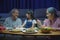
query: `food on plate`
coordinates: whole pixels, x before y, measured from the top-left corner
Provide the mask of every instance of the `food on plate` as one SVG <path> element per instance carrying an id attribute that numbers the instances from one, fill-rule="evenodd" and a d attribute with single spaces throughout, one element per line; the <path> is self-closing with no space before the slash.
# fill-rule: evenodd
<path id="1" fill-rule="evenodd" d="M 20 30 L 18 29 L 13 29 L 9 31 L 16 32 L 20 32 Z"/>
<path id="2" fill-rule="evenodd" d="M 33 32 L 35 31 L 31 29 L 27 29 L 29 30 L 26 30 L 26 32 Z"/>
<path id="3" fill-rule="evenodd" d="M 51 27 L 42 27 L 41 30 L 41 32 L 46 33 L 50 32 L 52 29 Z"/>

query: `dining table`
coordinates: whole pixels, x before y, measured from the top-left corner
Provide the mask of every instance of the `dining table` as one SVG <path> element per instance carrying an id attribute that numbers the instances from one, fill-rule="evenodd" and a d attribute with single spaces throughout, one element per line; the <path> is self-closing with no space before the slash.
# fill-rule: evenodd
<path id="1" fill-rule="evenodd" d="M 40 29 L 38 32 L 33 33 L 29 33 L 18 31 L 15 32 L 15 31 L 3 30 L 5 31 L 0 32 L 0 34 L 4 34 L 4 39 L 7 34 L 10 35 L 19 35 L 24 37 L 27 36 L 34 36 L 36 38 L 38 36 L 60 36 L 60 30 L 58 31 L 52 31 L 48 33 L 42 33 Z"/>

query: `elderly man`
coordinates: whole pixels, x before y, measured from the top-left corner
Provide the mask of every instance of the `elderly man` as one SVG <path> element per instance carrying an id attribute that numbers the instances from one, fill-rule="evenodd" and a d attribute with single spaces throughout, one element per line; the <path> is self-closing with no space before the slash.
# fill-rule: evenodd
<path id="1" fill-rule="evenodd" d="M 19 13 L 18 9 L 12 9 L 10 16 L 11 17 L 6 18 L 5 23 L 4 21 L 4 26 L 7 27 L 12 27 L 12 28 L 16 27 L 20 27 L 22 24 L 22 22 L 20 18 L 18 18 L 19 14 Z"/>
<path id="2" fill-rule="evenodd" d="M 10 17 L 6 18 L 5 23 L 4 21 L 4 25 L 6 28 L 10 28 L 13 29 L 11 28 L 21 27 L 22 23 L 21 19 L 17 17 L 20 15 L 19 14 L 19 10 L 17 9 L 12 9 L 11 14 L 10 12 Z M 21 38 L 21 36 L 16 36 L 10 35 L 6 35 L 7 39 L 10 40 L 17 40 Z"/>

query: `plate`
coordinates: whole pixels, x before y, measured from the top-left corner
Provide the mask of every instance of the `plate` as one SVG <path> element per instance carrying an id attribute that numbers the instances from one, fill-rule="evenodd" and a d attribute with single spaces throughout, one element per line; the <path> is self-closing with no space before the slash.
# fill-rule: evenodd
<path id="1" fill-rule="evenodd" d="M 32 34 L 39 32 L 36 30 L 32 31 L 29 31 L 23 30 L 25 31 L 22 31 L 23 33 Z"/>
<path id="2" fill-rule="evenodd" d="M 13 30 L 9 30 L 9 32 L 22 32 L 18 29 L 11 29 Z"/>

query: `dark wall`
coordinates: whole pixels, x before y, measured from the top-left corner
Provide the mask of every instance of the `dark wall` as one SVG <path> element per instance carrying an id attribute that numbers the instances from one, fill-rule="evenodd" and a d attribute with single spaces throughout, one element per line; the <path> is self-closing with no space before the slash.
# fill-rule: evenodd
<path id="1" fill-rule="evenodd" d="M 45 8 L 52 7 L 52 6 L 58 9 L 59 10 L 60 9 L 59 6 L 59 0 L 0 0 L 0 13 L 6 13 L 10 11 L 10 10 L 14 8 L 23 9 L 32 9 L 35 10 L 33 9 Z"/>

